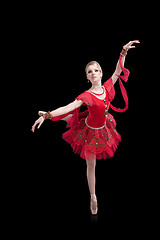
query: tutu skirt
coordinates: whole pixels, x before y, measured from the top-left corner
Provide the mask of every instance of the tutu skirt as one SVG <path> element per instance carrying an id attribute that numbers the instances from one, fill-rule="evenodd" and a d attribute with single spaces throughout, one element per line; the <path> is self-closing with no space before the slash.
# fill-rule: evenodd
<path id="1" fill-rule="evenodd" d="M 108 113 L 104 127 L 97 129 L 93 129 L 88 126 L 87 127 L 86 121 L 85 121 L 88 115 L 88 111 L 86 111 L 79 114 L 79 124 L 77 125 L 74 123 L 77 121 L 73 121 L 72 116 L 68 121 L 68 126 L 71 128 L 61 136 L 66 142 L 70 144 L 74 152 L 79 154 L 82 159 L 88 160 L 94 154 L 92 153 L 96 154 L 96 159 L 100 160 L 101 159 L 107 159 L 114 156 L 114 152 L 116 151 L 118 145 L 121 140 L 121 136 L 120 135 L 116 130 L 116 123 L 112 115 Z"/>

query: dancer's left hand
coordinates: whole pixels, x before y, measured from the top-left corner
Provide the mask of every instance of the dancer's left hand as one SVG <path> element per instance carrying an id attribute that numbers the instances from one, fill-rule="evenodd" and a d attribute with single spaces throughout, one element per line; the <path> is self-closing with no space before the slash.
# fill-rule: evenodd
<path id="1" fill-rule="evenodd" d="M 130 48 L 135 48 L 135 46 L 131 46 L 136 43 L 140 43 L 140 41 L 138 40 L 133 40 L 135 41 L 131 41 L 122 47 L 125 48 L 127 50 L 132 49 Z"/>

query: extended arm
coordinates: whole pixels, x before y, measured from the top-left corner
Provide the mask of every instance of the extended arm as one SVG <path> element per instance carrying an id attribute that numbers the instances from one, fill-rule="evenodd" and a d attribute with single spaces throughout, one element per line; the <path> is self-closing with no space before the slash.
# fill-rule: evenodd
<path id="1" fill-rule="evenodd" d="M 83 101 L 81 100 L 75 100 L 75 101 L 65 106 L 59 108 L 50 112 L 50 117 L 56 117 L 61 115 L 66 114 L 75 110 L 75 109 L 80 107 L 83 103 Z M 37 129 L 38 127 L 38 130 L 44 121 L 46 119 L 42 116 L 37 119 L 32 127 L 32 132 L 36 131 L 35 130 L 36 125 L 38 125 Z"/>
<path id="2" fill-rule="evenodd" d="M 112 76 L 113 85 L 114 84 L 115 84 L 117 80 L 119 75 L 120 75 L 122 70 L 121 69 L 119 62 L 118 60 L 115 71 Z M 141 43 L 137 40 L 133 40 L 135 41 L 131 41 L 122 47 L 124 48 L 122 49 L 126 49 L 126 51 L 127 51 L 132 48 L 135 48 L 135 46 L 131 46 L 135 43 Z M 125 60 L 125 56 L 122 56 L 121 61 L 123 66 L 124 66 Z"/>
<path id="3" fill-rule="evenodd" d="M 75 100 L 75 101 L 63 107 L 61 107 L 57 109 L 52 111 L 51 114 L 52 117 L 56 117 L 61 115 L 66 114 L 70 112 L 76 110 L 74 109 L 78 108 L 83 104 L 82 100 Z"/>

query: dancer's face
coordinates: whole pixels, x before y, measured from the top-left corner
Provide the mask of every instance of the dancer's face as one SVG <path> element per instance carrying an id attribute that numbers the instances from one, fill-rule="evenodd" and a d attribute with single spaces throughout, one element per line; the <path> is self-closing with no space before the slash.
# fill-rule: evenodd
<path id="1" fill-rule="evenodd" d="M 101 80 L 102 78 L 102 72 L 99 68 L 98 66 L 94 65 L 89 65 L 89 67 L 87 69 L 87 79 L 93 83 Z"/>

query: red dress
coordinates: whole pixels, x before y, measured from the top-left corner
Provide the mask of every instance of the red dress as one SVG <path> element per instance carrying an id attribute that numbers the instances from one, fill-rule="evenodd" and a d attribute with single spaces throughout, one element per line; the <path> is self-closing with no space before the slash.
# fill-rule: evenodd
<path id="1" fill-rule="evenodd" d="M 120 64 L 124 74 L 123 76 L 119 76 L 119 82 L 122 94 L 126 105 L 124 109 L 118 109 L 114 107 L 111 103 L 115 95 L 114 87 L 111 78 L 105 82 L 103 86 L 105 93 L 105 99 L 102 100 L 96 97 L 92 92 L 86 91 L 79 95 L 76 99 L 78 100 L 82 100 L 84 105 L 87 105 L 88 110 L 83 112 L 79 113 L 80 107 L 72 112 L 74 114 L 68 119 L 67 125 L 70 129 L 62 135 L 63 139 L 70 144 L 74 152 L 79 154 L 82 158 L 86 160 L 90 159 L 91 154 L 94 153 L 96 154 L 96 159 L 106 159 L 114 156 L 114 153 L 118 145 L 121 140 L 121 136 L 116 130 L 116 123 L 112 115 L 108 112 L 109 106 L 114 110 L 120 112 L 125 112 L 128 108 L 128 99 L 126 91 L 120 79 L 127 81 L 129 74 L 129 70 L 123 67 L 121 63 L 121 55 L 120 58 Z M 69 113 L 62 116 L 52 118 L 52 121 L 56 121 L 61 119 L 71 113 Z"/>

